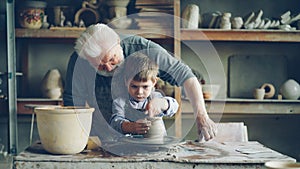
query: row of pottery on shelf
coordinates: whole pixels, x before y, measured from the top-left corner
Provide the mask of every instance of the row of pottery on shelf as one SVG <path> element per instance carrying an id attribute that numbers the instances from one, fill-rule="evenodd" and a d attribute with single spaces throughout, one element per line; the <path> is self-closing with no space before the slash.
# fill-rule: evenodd
<path id="1" fill-rule="evenodd" d="M 47 20 L 47 15 L 45 14 L 45 10 L 47 6 L 47 2 L 34 0 L 28 0 L 30 1 L 25 1 L 23 5 L 18 10 L 18 16 L 19 22 L 21 27 L 31 29 L 49 28 L 50 24 Z M 127 6 L 131 0 L 108 0 L 105 2 L 109 7 L 109 18 L 112 22 L 111 25 L 117 28 L 127 28 L 132 22 L 132 20 L 126 17 L 127 11 Z M 83 7 L 75 14 L 74 19 L 75 24 L 80 25 L 82 15 L 87 15 L 89 19 L 94 23 L 98 23 L 100 16 L 96 10 L 99 4 L 94 4 L 84 0 Z M 63 10 L 61 6 L 54 7 L 55 21 L 55 25 L 61 27 L 65 26 L 65 21 L 66 17 Z"/>
<path id="2" fill-rule="evenodd" d="M 275 88 L 272 84 L 268 83 L 265 83 L 259 88 L 254 89 L 253 94 L 254 98 L 260 100 L 266 99 L 270 99 L 274 97 L 275 93 Z"/>
<path id="3" fill-rule="evenodd" d="M 279 93 L 283 96 L 284 99 L 293 100 L 298 100 L 298 99 L 300 96 L 300 86 L 298 82 L 293 79 L 289 79 L 281 85 Z M 254 89 L 253 94 L 254 98 L 260 100 L 264 99 L 268 99 L 273 98 L 273 97 L 275 94 L 275 88 L 272 84 L 266 83 L 259 88 Z"/>

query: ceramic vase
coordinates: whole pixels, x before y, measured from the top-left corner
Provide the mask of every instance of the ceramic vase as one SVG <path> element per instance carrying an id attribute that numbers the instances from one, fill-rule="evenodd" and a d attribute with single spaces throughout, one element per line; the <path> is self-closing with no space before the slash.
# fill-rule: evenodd
<path id="1" fill-rule="evenodd" d="M 293 100 L 297 100 L 300 96 L 300 87 L 298 82 L 292 79 L 287 80 L 282 86 L 281 85 L 280 92 L 285 99 Z"/>
<path id="2" fill-rule="evenodd" d="M 166 136 L 166 131 L 164 123 L 162 117 L 153 117 L 151 118 L 147 118 L 147 120 L 151 121 L 151 125 L 149 131 L 144 136 L 145 138 L 158 139 L 163 139 L 164 136 Z"/>
<path id="3" fill-rule="evenodd" d="M 196 29 L 198 28 L 199 20 L 199 6 L 195 4 L 189 4 L 183 11 L 182 15 L 183 21 L 182 26 L 183 28 L 192 29 Z"/>
<path id="4" fill-rule="evenodd" d="M 58 69 L 50 69 L 45 75 L 42 81 L 42 87 L 41 85 L 42 94 L 44 97 L 52 99 L 57 99 L 61 97 L 63 90 L 62 78 L 60 73 Z"/>
<path id="5" fill-rule="evenodd" d="M 19 9 L 19 16 L 18 16 L 21 27 L 31 29 L 39 29 L 42 27 L 43 21 L 43 17 L 45 14 L 45 10 L 47 3 L 43 1 L 25 1 L 23 6 Z"/>

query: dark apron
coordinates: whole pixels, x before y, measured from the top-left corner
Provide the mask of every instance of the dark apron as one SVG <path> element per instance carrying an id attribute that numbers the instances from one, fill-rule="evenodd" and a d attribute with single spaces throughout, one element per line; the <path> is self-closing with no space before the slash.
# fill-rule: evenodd
<path id="1" fill-rule="evenodd" d="M 109 122 L 109 120 L 112 114 L 112 100 L 111 89 L 111 85 L 112 77 L 106 77 L 97 75 L 96 77 L 95 88 L 95 93 L 99 109 L 107 122 L 108 124 Z"/>

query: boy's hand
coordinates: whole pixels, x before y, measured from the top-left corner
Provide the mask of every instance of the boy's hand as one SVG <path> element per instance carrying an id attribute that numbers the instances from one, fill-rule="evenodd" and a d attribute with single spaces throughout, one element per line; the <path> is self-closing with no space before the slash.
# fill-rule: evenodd
<path id="1" fill-rule="evenodd" d="M 147 133 L 150 128 L 151 124 L 151 122 L 145 119 L 141 119 L 134 122 L 123 122 L 122 125 L 122 129 L 125 133 L 138 134 L 139 134 L 143 135 Z"/>
<path id="2" fill-rule="evenodd" d="M 149 117 L 153 117 L 159 114 L 163 111 L 167 110 L 169 108 L 169 104 L 167 100 L 164 98 L 155 98 L 151 100 L 150 101 L 147 105 L 146 108 L 147 111 L 144 113 L 149 115 Z"/>

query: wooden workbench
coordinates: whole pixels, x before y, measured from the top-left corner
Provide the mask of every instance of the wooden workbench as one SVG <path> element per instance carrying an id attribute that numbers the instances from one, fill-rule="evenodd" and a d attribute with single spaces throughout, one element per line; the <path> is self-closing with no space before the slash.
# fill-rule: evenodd
<path id="1" fill-rule="evenodd" d="M 128 145 L 124 143 L 111 144 L 112 151 L 121 150 L 117 153 L 112 154 L 107 151 L 108 149 L 99 148 L 95 150 L 85 150 L 79 154 L 71 155 L 55 155 L 47 153 L 42 147 L 41 143 L 36 143 L 29 147 L 18 155 L 14 157 L 14 169 L 29 169 L 41 168 L 45 169 L 50 168 L 86 168 L 90 169 L 109 168 L 119 169 L 136 168 L 160 168 L 178 169 L 199 168 L 243 168 L 252 169 L 264 168 L 264 162 L 275 160 L 284 161 L 290 161 L 294 162 L 297 160 L 270 149 L 257 142 L 228 142 L 220 143 L 212 141 L 204 143 L 199 143 L 191 141 L 186 141 L 163 146 L 157 145 L 148 147 L 140 144 L 136 145 L 132 144 Z"/>

